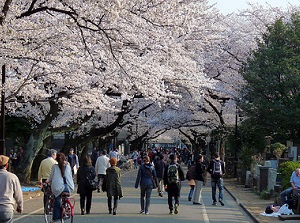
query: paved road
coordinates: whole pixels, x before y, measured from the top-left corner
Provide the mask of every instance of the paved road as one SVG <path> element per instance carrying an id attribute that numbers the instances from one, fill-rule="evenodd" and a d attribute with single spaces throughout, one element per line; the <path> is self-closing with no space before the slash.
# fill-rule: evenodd
<path id="1" fill-rule="evenodd" d="M 167 203 L 167 194 L 163 198 L 159 197 L 156 191 L 152 191 L 151 205 L 149 210 L 150 214 L 149 215 L 139 214 L 140 207 L 139 202 L 139 189 L 135 189 L 134 186 L 135 178 L 137 173 L 136 169 L 131 171 L 123 172 L 122 179 L 122 183 L 124 194 L 125 195 L 119 202 L 119 207 L 116 216 L 109 215 L 107 209 L 107 201 L 106 194 L 94 192 L 93 197 L 92 209 L 90 215 L 80 215 L 79 197 L 76 193 L 72 193 L 76 200 L 74 222 L 85 223 L 91 222 L 96 223 L 100 222 L 123 223 L 139 223 L 145 220 L 149 223 L 163 222 L 168 223 L 199 222 L 207 223 L 212 222 L 232 223 L 235 222 L 252 222 L 252 221 L 224 189 L 224 200 L 225 206 L 212 206 L 210 182 L 204 187 L 203 192 L 202 205 L 194 205 L 186 200 L 189 191 L 189 187 L 186 180 L 183 182 L 182 187 L 179 214 L 170 216 Z M 41 196 L 36 196 L 31 199 L 25 200 L 24 211 L 22 215 L 16 214 L 14 223 L 39 223 L 43 222 L 42 193 Z"/>

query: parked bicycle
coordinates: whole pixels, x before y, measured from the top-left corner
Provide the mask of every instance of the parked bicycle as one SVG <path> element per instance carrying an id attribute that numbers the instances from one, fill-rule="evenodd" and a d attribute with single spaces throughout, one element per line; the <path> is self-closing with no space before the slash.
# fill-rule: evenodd
<path id="1" fill-rule="evenodd" d="M 75 198 L 71 198 L 69 193 L 65 192 L 62 193 L 61 212 L 61 222 L 68 222 L 73 223 L 74 214 Z M 46 200 L 44 210 L 44 215 L 45 223 L 51 223 L 52 216 L 53 210 L 53 206 L 55 198 L 51 191 L 51 187 L 48 183 L 44 183 L 43 186 L 43 191 L 45 194 L 47 199 Z"/>

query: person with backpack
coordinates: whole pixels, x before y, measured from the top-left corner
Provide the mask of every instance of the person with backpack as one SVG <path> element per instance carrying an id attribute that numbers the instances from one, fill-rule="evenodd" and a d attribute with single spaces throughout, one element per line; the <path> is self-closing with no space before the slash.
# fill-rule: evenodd
<path id="1" fill-rule="evenodd" d="M 198 155 L 195 160 L 196 163 L 195 168 L 195 179 L 194 177 L 195 183 L 195 190 L 193 196 L 193 204 L 197 205 L 201 205 L 201 202 L 200 202 L 202 195 L 202 187 L 204 179 L 203 176 L 203 169 L 205 169 L 205 167 L 203 164 L 203 157 L 202 155 Z"/>
<path id="2" fill-rule="evenodd" d="M 138 188 L 138 185 L 140 185 L 140 204 L 141 208 L 140 213 L 144 213 L 148 215 L 149 213 L 150 200 L 151 194 L 153 189 L 157 188 L 157 177 L 155 169 L 153 165 L 151 164 L 149 156 L 144 156 L 143 159 L 143 163 L 144 164 L 140 165 L 135 184 L 135 188 Z"/>
<path id="3" fill-rule="evenodd" d="M 212 194 L 212 198 L 213 202 L 212 205 L 217 205 L 216 192 L 216 187 L 218 187 L 219 191 L 219 201 L 222 206 L 224 206 L 223 199 L 223 177 L 225 173 L 224 161 L 220 160 L 220 156 L 218 152 L 217 151 L 214 155 L 214 159 L 212 160 L 211 161 L 208 167 L 208 171 L 211 175 L 211 180 Z"/>
<path id="4" fill-rule="evenodd" d="M 169 158 L 170 158 L 170 162 L 165 169 L 164 178 L 164 182 L 165 190 L 167 191 L 168 195 L 168 200 L 169 210 L 170 210 L 169 214 L 173 214 L 173 210 L 174 210 L 174 214 L 178 214 L 179 201 L 181 186 L 181 181 L 184 181 L 185 179 L 184 173 L 182 168 L 177 162 L 177 155 L 175 154 L 171 154 Z M 174 199 L 175 204 L 173 206 L 173 197 Z"/>
<path id="5" fill-rule="evenodd" d="M 92 201 L 92 193 L 93 189 L 89 183 L 89 180 L 94 180 L 96 176 L 96 172 L 94 167 L 92 165 L 92 161 L 90 156 L 83 156 L 81 159 L 81 164 L 82 164 L 79 168 L 77 174 L 77 181 L 78 185 L 77 192 L 80 196 L 80 203 L 81 215 L 88 214 L 90 214 L 91 207 Z"/>

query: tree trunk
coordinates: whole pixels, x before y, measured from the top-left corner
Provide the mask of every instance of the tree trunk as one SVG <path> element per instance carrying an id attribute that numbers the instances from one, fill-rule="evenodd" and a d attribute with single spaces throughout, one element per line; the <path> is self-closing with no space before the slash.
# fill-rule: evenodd
<path id="1" fill-rule="evenodd" d="M 47 115 L 37 128 L 33 129 L 30 136 L 21 158 L 16 168 L 16 172 L 21 182 L 26 182 L 26 183 L 30 182 L 33 161 L 38 153 L 42 148 L 44 143 L 44 139 L 45 139 L 51 135 L 51 132 L 47 131 L 52 121 L 52 120 L 56 118 L 58 113 L 58 104 L 57 104 L 53 101 L 49 101 L 50 107 L 50 109 Z"/>
<path id="2" fill-rule="evenodd" d="M 34 129 L 31 134 L 25 149 L 22 155 L 20 162 L 18 163 L 17 170 L 17 174 L 21 182 L 26 182 L 26 183 L 30 182 L 31 170 L 34 158 L 35 158 L 39 151 L 43 146 L 43 142 L 45 133 L 47 131 L 47 127 L 46 129 Z"/>

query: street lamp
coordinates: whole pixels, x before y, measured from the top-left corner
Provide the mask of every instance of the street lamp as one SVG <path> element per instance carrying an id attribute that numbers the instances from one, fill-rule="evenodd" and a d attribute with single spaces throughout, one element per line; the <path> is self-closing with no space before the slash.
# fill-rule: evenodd
<path id="1" fill-rule="evenodd" d="M 237 160 L 238 140 L 238 106 L 236 106 L 235 122 L 235 141 L 234 156 L 234 177 L 237 177 L 237 164 L 238 160 Z"/>

